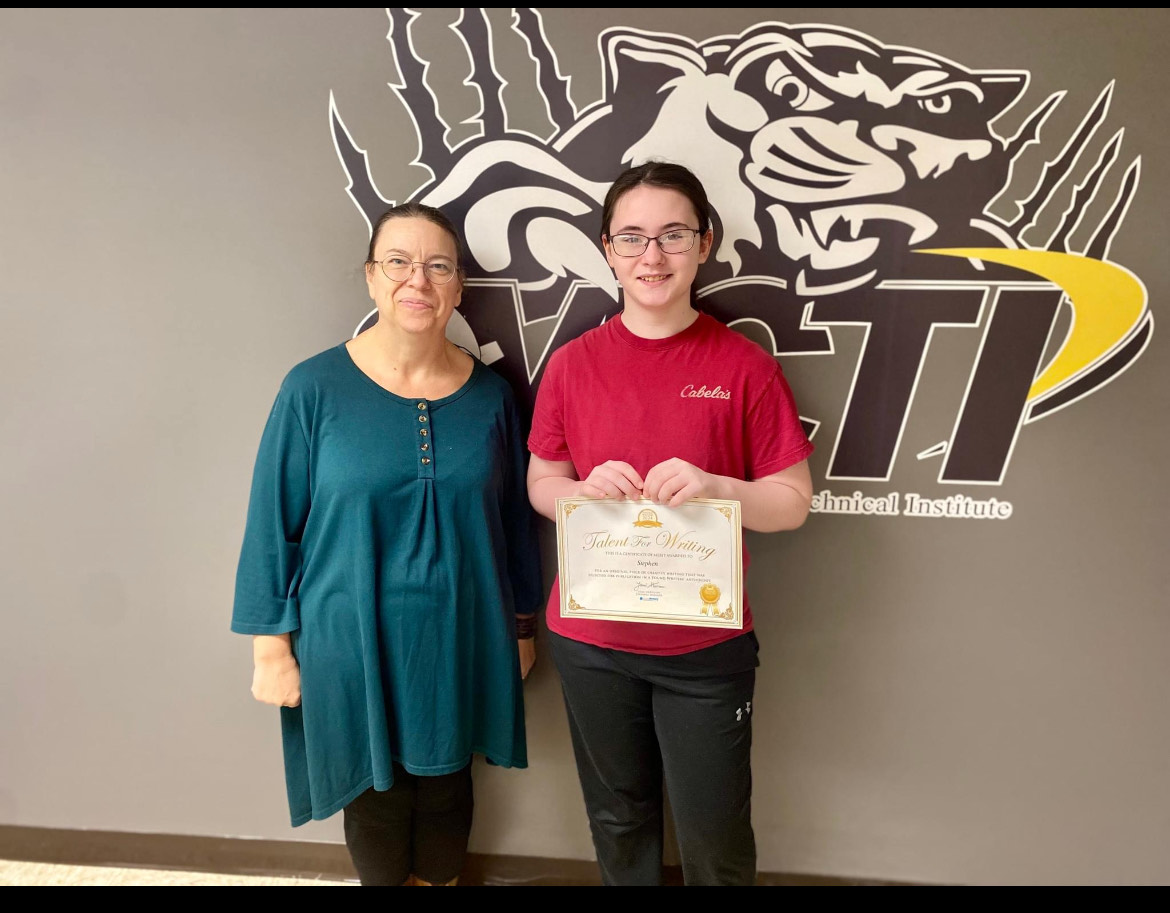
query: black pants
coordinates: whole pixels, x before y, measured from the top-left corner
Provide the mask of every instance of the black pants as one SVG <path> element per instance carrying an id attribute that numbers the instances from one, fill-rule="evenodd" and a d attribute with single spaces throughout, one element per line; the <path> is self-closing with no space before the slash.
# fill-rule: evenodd
<path id="1" fill-rule="evenodd" d="M 471 765 L 455 773 L 438 776 L 416 776 L 395 763 L 393 787 L 387 791 L 367 790 L 345 807 L 343 813 L 346 844 L 363 886 L 401 886 L 412 875 L 434 884 L 444 884 L 458 877 L 464 865 L 472 821 L 473 805 Z"/>
<path id="2" fill-rule="evenodd" d="M 604 885 L 658 885 L 662 880 L 664 782 L 674 818 L 685 884 L 749 885 L 755 882 L 756 852 L 751 820 L 751 714 L 758 646 L 752 633 L 682 656 L 649 656 L 604 649 L 549 633 L 550 648 L 561 678 L 576 761 Z"/>

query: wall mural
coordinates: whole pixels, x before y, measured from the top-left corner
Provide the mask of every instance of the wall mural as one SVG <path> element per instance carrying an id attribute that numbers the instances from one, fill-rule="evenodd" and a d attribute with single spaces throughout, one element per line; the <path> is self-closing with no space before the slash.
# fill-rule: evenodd
<path id="1" fill-rule="evenodd" d="M 594 103 L 578 109 L 537 10 L 515 9 L 509 26 L 527 45 L 531 70 L 553 130 L 543 137 L 510 127 L 495 56 L 498 37 L 483 10 L 468 8 L 451 27 L 450 55 L 463 54 L 481 101 L 478 135 L 455 143 L 410 32 L 419 11 L 390 8 L 388 42 L 401 78 L 392 86 L 417 136 L 417 159 L 433 176 L 409 197 L 444 209 L 463 230 L 469 256 L 468 293 L 450 335 L 504 375 L 530 404 L 551 351 L 620 311 L 618 289 L 598 242 L 601 203 L 609 183 L 624 167 L 654 158 L 683 162 L 703 180 L 717 213 L 717 250 L 700 272 L 700 307 L 727 323 L 768 341 L 784 365 L 797 356 L 835 358 L 834 327 L 861 327 L 864 339 L 837 428 L 812 415 L 802 419 L 829 460 L 812 509 L 826 513 L 1007 519 L 1014 509 L 1009 501 L 963 493 L 854 492 L 848 482 L 891 483 L 897 460 L 937 460 L 939 485 L 996 486 L 1005 481 L 1016 442 L 1027 426 L 1092 395 L 1130 366 L 1148 346 L 1154 327 L 1143 282 L 1108 255 L 1140 182 L 1140 158 L 1124 161 L 1120 128 L 1093 159 L 1086 151 L 1106 118 L 1114 87 L 1104 85 L 1070 136 L 1042 136 L 1047 119 L 1059 105 L 1082 104 L 1057 91 L 1025 114 L 1013 136 L 1000 136 L 993 125 L 1023 97 L 1029 71 L 971 69 L 926 50 L 900 46 L 839 26 L 761 22 L 739 33 L 700 40 L 624 27 L 605 28 L 597 38 L 604 91 Z M 980 336 L 949 437 L 917 452 L 902 452 L 903 436 L 933 340 L 954 328 Z M 330 129 L 352 200 L 369 226 L 389 204 L 371 178 L 366 152 L 345 127 L 343 99 L 330 98 Z M 1037 143 L 1047 160 L 1030 192 L 1007 202 L 1011 217 L 998 216 L 1021 153 Z M 1060 210 L 1053 230 L 1037 238 L 1041 213 Z"/>

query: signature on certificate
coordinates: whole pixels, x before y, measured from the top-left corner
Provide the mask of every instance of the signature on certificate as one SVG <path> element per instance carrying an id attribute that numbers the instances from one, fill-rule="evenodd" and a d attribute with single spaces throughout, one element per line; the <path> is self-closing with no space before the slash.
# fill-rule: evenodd
<path id="1" fill-rule="evenodd" d="M 655 582 L 642 582 L 634 585 L 634 595 L 641 601 L 658 601 L 662 594 L 660 591 L 664 589 L 663 584 Z"/>

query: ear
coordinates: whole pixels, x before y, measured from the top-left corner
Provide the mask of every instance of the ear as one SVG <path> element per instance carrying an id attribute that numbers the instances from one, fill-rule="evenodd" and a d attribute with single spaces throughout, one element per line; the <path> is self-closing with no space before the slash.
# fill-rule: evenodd
<path id="1" fill-rule="evenodd" d="M 651 35 L 624 26 L 604 30 L 599 39 L 605 64 L 603 98 L 612 98 L 619 85 L 619 71 L 625 69 L 624 78 L 633 83 L 635 88 L 644 85 L 655 91 L 676 74 L 687 75 L 706 72 L 706 64 L 703 55 L 692 40 L 670 35 Z"/>
<path id="2" fill-rule="evenodd" d="M 705 263 L 709 256 L 713 246 L 713 229 L 709 228 L 700 238 L 700 249 L 698 261 L 701 264 Z"/>
<path id="3" fill-rule="evenodd" d="M 607 263 L 611 269 L 615 269 L 615 259 L 616 255 L 613 252 L 608 235 L 602 235 L 602 243 Z"/>
<path id="4" fill-rule="evenodd" d="M 366 262 L 365 267 L 365 277 L 367 284 L 368 294 L 371 299 L 376 301 L 376 276 L 375 272 L 376 264 Z"/>
<path id="5" fill-rule="evenodd" d="M 972 74 L 978 79 L 979 84 L 985 95 L 984 110 L 989 121 L 993 120 L 1013 105 L 1021 96 L 1026 89 L 1030 80 L 1030 73 L 1026 71 L 977 71 Z"/>

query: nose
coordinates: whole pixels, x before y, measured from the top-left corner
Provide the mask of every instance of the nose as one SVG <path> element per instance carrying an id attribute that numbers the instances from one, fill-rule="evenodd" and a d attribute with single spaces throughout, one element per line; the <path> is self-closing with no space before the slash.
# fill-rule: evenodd
<path id="1" fill-rule="evenodd" d="M 411 270 L 411 274 L 403 281 L 413 287 L 422 287 L 429 286 L 431 283 L 426 275 L 425 268 L 426 262 L 412 261 Z"/>
<path id="2" fill-rule="evenodd" d="M 641 256 L 641 259 L 647 262 L 656 263 L 663 261 L 666 257 L 665 253 L 661 248 L 658 238 L 653 237 L 648 239 L 647 247 Z"/>

